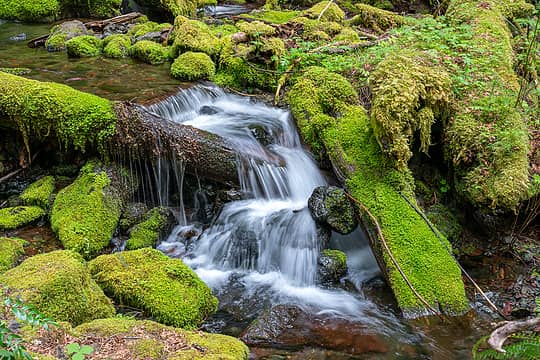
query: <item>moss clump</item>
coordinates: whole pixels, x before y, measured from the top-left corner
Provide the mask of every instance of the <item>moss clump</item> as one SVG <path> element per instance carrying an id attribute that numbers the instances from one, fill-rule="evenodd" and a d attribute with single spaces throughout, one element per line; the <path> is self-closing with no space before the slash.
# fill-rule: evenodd
<path id="1" fill-rule="evenodd" d="M 186 52 L 181 55 L 175 60 L 171 66 L 170 72 L 171 76 L 177 79 L 191 81 L 203 79 L 213 79 L 215 72 L 215 66 L 213 61 L 208 55 L 204 53 Z"/>
<path id="2" fill-rule="evenodd" d="M 357 32 L 352 29 L 352 28 L 348 27 L 344 27 L 334 38 L 333 40 L 336 41 L 345 41 L 353 43 L 360 42 L 360 38 Z"/>
<path id="3" fill-rule="evenodd" d="M 66 250 L 62 250 L 34 256 L 25 260 L 22 264 L 0 275 L 0 282 L 10 288 L 14 296 L 20 297 L 23 301 L 36 307 L 41 313 L 58 321 L 66 321 L 75 325 L 98 318 L 114 316 L 115 311 L 110 300 L 104 295 L 102 291 L 91 277 L 82 258 L 79 254 Z"/>
<path id="4" fill-rule="evenodd" d="M 23 246 L 25 243 L 25 241 L 21 239 L 15 238 L 0 237 L 0 274 L 13 267 L 21 255 L 24 254 L 24 250 Z"/>
<path id="5" fill-rule="evenodd" d="M 51 201 L 52 196 L 55 188 L 55 180 L 53 176 L 46 176 L 36 181 L 29 186 L 20 196 L 25 205 L 33 205 L 38 206 L 45 210 L 49 209 Z"/>
<path id="6" fill-rule="evenodd" d="M 20 76 L 26 75 L 32 72 L 32 70 L 28 68 L 12 68 L 0 67 L 0 72 L 4 72 L 10 74 Z"/>
<path id="7" fill-rule="evenodd" d="M 175 57 L 179 54 L 187 51 L 200 52 L 206 53 L 210 56 L 217 56 L 221 49 L 221 43 L 219 39 L 211 33 L 207 25 L 199 21 L 188 19 L 182 16 L 178 16 L 175 20 L 174 27 L 173 42 L 172 49 L 173 57 Z"/>
<path id="8" fill-rule="evenodd" d="M 335 3 L 332 3 L 329 7 L 328 5 L 329 1 L 323 1 L 316 4 L 309 9 L 305 10 L 302 14 L 304 16 L 322 21 L 329 21 L 342 22 L 345 18 L 345 14 L 341 8 Z M 320 18 L 319 17 L 324 9 L 324 12 Z"/>
<path id="9" fill-rule="evenodd" d="M 122 201 L 118 190 L 111 186 L 111 179 L 98 162 L 90 161 L 82 168 L 78 177 L 73 183 L 60 191 L 57 195 L 53 205 L 51 216 L 51 226 L 66 249 L 73 250 L 80 253 L 86 258 L 91 258 L 109 244 L 115 230 L 120 217 Z"/>
<path id="10" fill-rule="evenodd" d="M 51 28 L 50 34 L 45 43 L 46 49 L 51 52 L 64 50 L 66 41 L 79 36 L 89 35 L 89 32 L 81 21 L 75 20 L 62 23 Z"/>
<path id="11" fill-rule="evenodd" d="M 145 4 L 149 7 L 159 9 L 164 12 L 175 16 L 184 15 L 182 16 L 195 17 L 198 5 L 206 3 L 209 0 L 145 0 Z"/>
<path id="12" fill-rule="evenodd" d="M 0 209 L 0 230 L 6 230 L 15 229 L 28 224 L 32 223 L 45 216 L 46 212 L 41 208 L 37 206 L 18 206 L 14 207 L 11 207 Z"/>
<path id="13" fill-rule="evenodd" d="M 141 339 L 133 342 L 128 348 L 130 359 L 144 359 L 165 358 L 171 360 L 247 360 L 249 352 L 247 347 L 240 341 L 232 337 L 218 334 L 207 334 L 199 331 L 194 332 L 162 325 L 148 320 L 138 320 L 116 317 L 118 318 L 99 319 L 76 327 L 73 332 L 75 336 L 85 337 L 89 335 L 103 338 L 136 336 Z M 95 356 L 101 356 L 100 349 L 96 349 Z M 163 353 L 163 348 L 167 348 L 167 354 Z M 118 349 L 118 353 L 125 349 Z M 201 347 L 205 351 L 200 351 Z M 107 354 L 111 356 L 115 354 Z"/>
<path id="14" fill-rule="evenodd" d="M 83 35 L 85 36 L 80 36 L 70 39 L 65 44 L 67 50 L 68 56 L 73 57 L 92 57 L 100 55 L 102 46 L 102 41 L 94 36 L 88 35 Z"/>
<path id="15" fill-rule="evenodd" d="M 370 126 L 370 122 L 363 108 L 356 106 L 357 96 L 351 85 L 342 77 L 321 68 L 310 68 L 294 85 L 288 96 L 292 111 L 303 134 L 307 134 L 308 143 L 325 149 L 333 164 L 346 180 L 346 185 L 350 193 L 367 207 L 378 220 L 386 241 L 397 261 L 416 289 L 432 306 L 448 314 L 462 313 L 469 310 L 460 271 L 454 260 L 423 220 L 402 196 L 414 199 L 411 173 L 397 171 L 383 155 Z M 379 249 L 375 249 L 385 266 L 388 279 L 400 307 L 407 316 L 417 316 L 426 314 L 426 308 L 414 295 L 397 270 L 386 253 Z"/>
<path id="16" fill-rule="evenodd" d="M 288 10 L 272 10 L 265 9 L 261 10 L 255 10 L 247 14 L 243 14 L 239 16 L 247 19 L 255 19 L 274 24 L 282 24 L 286 23 L 292 19 L 299 15 L 300 11 Z"/>
<path id="17" fill-rule="evenodd" d="M 117 34 L 106 37 L 103 41 L 103 55 L 110 58 L 124 58 L 129 56 L 131 45 L 131 41 L 129 36 L 121 34 Z"/>
<path id="18" fill-rule="evenodd" d="M 314 20 L 304 17 L 298 17 L 294 19 L 293 18 L 292 22 L 302 24 L 303 28 L 302 38 L 310 40 L 326 40 L 342 31 L 343 27 L 342 25 L 336 22 L 332 21 L 320 21 Z"/>
<path id="19" fill-rule="evenodd" d="M 126 244 L 126 250 L 134 250 L 146 247 L 151 247 L 156 244 L 159 239 L 161 233 L 170 223 L 170 210 L 164 207 L 156 207 L 149 211 L 145 216 L 145 220 L 133 227 L 130 232 L 130 236 Z"/>
<path id="20" fill-rule="evenodd" d="M 147 40 L 143 40 L 134 44 L 131 48 L 131 55 L 135 58 L 147 63 L 154 65 L 161 64 L 169 60 L 169 49 L 159 44 L 152 41 Z"/>
<path id="21" fill-rule="evenodd" d="M 150 21 L 146 21 L 148 22 L 143 22 L 135 25 L 129 29 L 127 35 L 132 37 L 137 38 L 151 32 L 160 32 L 164 30 L 172 28 L 172 25 L 169 23 L 162 23 L 162 24 Z"/>
<path id="22" fill-rule="evenodd" d="M 275 28 L 260 21 L 247 22 L 241 21 L 236 24 L 237 28 L 241 31 L 247 34 L 249 38 L 255 39 L 264 36 L 269 36 L 274 35 L 276 31 Z"/>
<path id="23" fill-rule="evenodd" d="M 102 149 L 102 145 L 115 134 L 115 128 L 116 116 L 109 101 L 91 94 L 81 92 L 61 84 L 41 82 L 3 73 L 0 72 L 0 118 L 2 123 L 12 127 L 16 126 L 21 132 L 29 151 L 29 138 L 33 137 L 41 141 L 49 136 L 57 138 L 65 148 L 71 147 L 83 151 L 89 145 Z"/>
<path id="24" fill-rule="evenodd" d="M 349 22 L 350 25 L 359 26 L 375 30 L 377 32 L 381 33 L 390 29 L 406 24 L 406 18 L 389 11 L 379 9 L 366 4 L 355 4 L 355 11 L 357 14 Z"/>
<path id="25" fill-rule="evenodd" d="M 458 240 L 462 232 L 462 228 L 458 220 L 451 210 L 442 204 L 438 203 L 431 206 L 427 209 L 426 214 L 429 219 L 450 241 L 454 241 Z"/>
<path id="26" fill-rule="evenodd" d="M 217 300 L 212 294 L 210 289 L 198 278 L 196 274 L 179 259 L 172 259 L 154 249 L 145 248 L 139 250 L 123 252 L 110 255 L 102 255 L 90 262 L 90 270 L 96 280 L 104 290 L 108 294 L 118 301 L 126 305 L 142 309 L 161 323 L 190 329 L 195 328 L 210 314 L 217 309 Z"/>
<path id="27" fill-rule="evenodd" d="M 339 250 L 326 249 L 321 252 L 318 260 L 319 270 L 319 279 L 323 284 L 327 284 L 338 283 L 342 277 L 346 275 L 348 270 L 347 263 L 347 259 L 346 254 Z"/>
<path id="28" fill-rule="evenodd" d="M 373 94 L 371 116 L 375 134 L 383 150 L 396 160 L 397 168 L 407 172 L 408 162 L 412 155 L 411 147 L 414 135 L 418 132 L 420 139 L 420 150 L 427 154 L 431 139 L 431 125 L 446 112 L 452 98 L 451 79 L 444 69 L 430 63 L 425 54 L 412 51 L 403 51 L 390 54 L 386 59 L 379 64 L 368 80 Z M 404 69 L 397 74 L 396 69 Z"/>
<path id="29" fill-rule="evenodd" d="M 0 0 L 0 18 L 5 19 L 13 19 L 32 22 L 33 21 L 45 21 L 52 20 L 59 14 L 59 5 L 58 0 L 41 0 L 27 1 L 5 0 Z"/>
<path id="30" fill-rule="evenodd" d="M 88 0 L 88 15 L 93 18 L 110 18 L 115 16 L 120 15 L 120 8 L 123 0 Z M 73 6 L 78 6 L 78 2 L 73 2 Z"/>

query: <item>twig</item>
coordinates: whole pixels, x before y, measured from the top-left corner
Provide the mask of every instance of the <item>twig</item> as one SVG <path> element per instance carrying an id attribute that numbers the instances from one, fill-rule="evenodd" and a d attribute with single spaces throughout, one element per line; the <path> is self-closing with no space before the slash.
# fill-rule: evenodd
<path id="1" fill-rule="evenodd" d="M 328 9 L 332 4 L 334 1 L 335 0 L 330 0 L 325 7 L 321 12 L 318 17 L 317 20 L 320 21 L 322 16 L 323 16 L 323 15 Z"/>
<path id="2" fill-rule="evenodd" d="M 28 168 L 35 159 L 39 153 L 39 151 L 37 151 L 32 157 L 30 163 L 25 165 L 18 169 L 0 178 L 0 183 L 1 183 L 7 180 L 16 175 L 22 171 Z"/>
<path id="3" fill-rule="evenodd" d="M 431 306 L 416 290 L 398 263 L 386 242 L 379 224 L 375 216 L 371 213 L 367 207 L 358 200 L 353 197 L 353 196 L 346 192 L 347 197 L 359 206 L 362 210 L 366 212 L 372 221 L 376 228 L 378 236 L 392 262 L 397 269 L 404 280 L 408 286 L 417 298 L 432 312 L 436 315 L 442 320 L 445 320 L 440 313 Z"/>
<path id="4" fill-rule="evenodd" d="M 504 325 L 498 328 L 492 332 L 487 342 L 490 346 L 492 348 L 497 351 L 503 353 L 507 353 L 502 347 L 504 343 L 512 334 L 520 332 L 526 330 L 533 329 L 540 325 L 540 317 L 536 317 L 531 319 L 523 321 L 515 321 L 505 322 Z"/>

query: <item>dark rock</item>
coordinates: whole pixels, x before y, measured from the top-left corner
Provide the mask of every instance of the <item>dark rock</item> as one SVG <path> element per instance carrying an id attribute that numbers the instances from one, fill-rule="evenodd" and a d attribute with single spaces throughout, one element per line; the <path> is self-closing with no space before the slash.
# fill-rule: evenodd
<path id="1" fill-rule="evenodd" d="M 143 221 L 145 215 L 148 211 L 148 206 L 143 203 L 128 203 L 125 207 L 122 214 L 119 224 L 120 230 L 125 234 L 129 228 L 142 221 Z"/>
<path id="2" fill-rule="evenodd" d="M 308 206 L 314 219 L 319 223 L 328 225 L 333 230 L 342 234 L 347 234 L 352 232 L 357 226 L 357 222 L 355 210 L 349 201 L 343 189 L 332 186 L 318 186 L 313 192 L 308 202 Z"/>
<path id="3" fill-rule="evenodd" d="M 264 146 L 270 145 L 274 142 L 272 134 L 265 128 L 262 126 L 252 125 L 251 127 L 250 125 L 250 130 L 255 138 Z"/>
<path id="4" fill-rule="evenodd" d="M 376 333 L 367 325 L 338 318 L 325 314 L 311 314 L 294 305 L 277 305 L 257 318 L 242 334 L 241 338 L 248 346 L 269 347 L 298 348 L 308 346 L 312 346 L 341 351 L 354 355 L 359 355 L 371 352 L 384 353 L 388 351 L 388 347 L 383 340 L 381 336 Z"/>
<path id="5" fill-rule="evenodd" d="M 140 36 L 135 39 L 135 42 L 137 42 L 145 40 L 151 41 L 159 43 L 161 42 L 161 32 L 157 31 L 158 32 L 151 32 L 145 33 L 145 34 Z"/>
<path id="6" fill-rule="evenodd" d="M 128 32 L 128 28 L 127 24 L 109 24 L 104 27 L 103 31 L 104 37 L 116 34 L 125 34 Z"/>
<path id="7" fill-rule="evenodd" d="M 450 209 L 440 203 L 436 203 L 427 209 L 426 214 L 429 219 L 437 228 L 440 231 L 447 237 L 449 241 L 454 242 L 458 240 L 463 230 L 458 220 L 454 215 Z"/>
<path id="8" fill-rule="evenodd" d="M 26 33 L 21 33 L 10 37 L 9 40 L 14 41 L 26 41 L 27 37 Z"/>
<path id="9" fill-rule="evenodd" d="M 49 52 L 60 51 L 65 49 L 65 42 L 75 37 L 85 35 L 90 35 L 90 33 L 82 22 L 78 20 L 71 20 L 73 21 L 68 21 L 54 27 L 53 28 L 49 37 L 46 43 L 46 47 Z"/>
<path id="10" fill-rule="evenodd" d="M 219 113 L 221 110 L 219 108 L 212 106 L 204 105 L 206 106 L 202 106 L 199 110 L 199 114 L 202 115 L 213 115 Z"/>
<path id="11" fill-rule="evenodd" d="M 339 283 L 341 278 L 343 278 L 347 273 L 347 262 L 346 255 L 342 251 L 336 250 L 331 250 L 327 249 L 322 251 L 319 257 L 318 262 L 319 266 L 318 271 L 319 279 L 321 283 L 328 285 Z"/>

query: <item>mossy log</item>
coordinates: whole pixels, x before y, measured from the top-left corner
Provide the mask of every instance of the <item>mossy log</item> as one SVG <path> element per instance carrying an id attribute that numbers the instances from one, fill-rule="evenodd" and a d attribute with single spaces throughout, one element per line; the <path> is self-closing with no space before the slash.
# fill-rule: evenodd
<path id="1" fill-rule="evenodd" d="M 173 156 L 184 163 L 188 172 L 196 173 L 200 176 L 224 183 L 238 183 L 237 160 L 248 156 L 254 158 L 255 154 L 243 154 L 241 150 L 234 149 L 226 139 L 202 130 L 170 121 L 149 112 L 142 106 L 127 102 L 114 103 L 94 95 L 81 92 L 61 84 L 41 82 L 0 72 L 0 127 L 16 129 L 20 131 L 30 152 L 30 147 L 47 142 L 54 143 L 55 139 L 63 151 L 74 150 L 86 151 L 98 149 L 103 154 L 110 152 L 116 155 L 119 151 L 130 155 L 153 159 Z M 261 157 L 257 160 L 268 162 L 279 162 L 269 157 Z"/>

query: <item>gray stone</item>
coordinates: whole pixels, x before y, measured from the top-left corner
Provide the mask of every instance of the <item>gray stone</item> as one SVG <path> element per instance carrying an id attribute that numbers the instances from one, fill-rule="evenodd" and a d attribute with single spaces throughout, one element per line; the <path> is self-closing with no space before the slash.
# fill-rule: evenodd
<path id="1" fill-rule="evenodd" d="M 308 202 L 308 206 L 313 218 L 320 224 L 328 225 L 333 230 L 342 234 L 349 234 L 357 227 L 357 220 L 355 210 L 349 201 L 343 189 L 333 186 L 320 186 L 315 188 Z"/>

